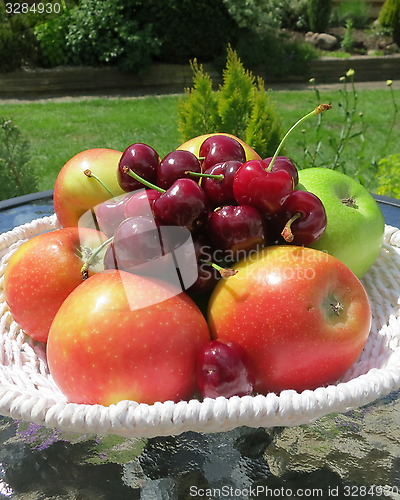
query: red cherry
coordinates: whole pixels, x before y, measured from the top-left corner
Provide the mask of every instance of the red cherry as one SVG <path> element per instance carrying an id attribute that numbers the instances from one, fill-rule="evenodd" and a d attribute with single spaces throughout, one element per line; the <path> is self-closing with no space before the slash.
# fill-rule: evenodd
<path id="1" fill-rule="evenodd" d="M 242 259 L 251 252 L 261 248 L 266 243 L 266 232 L 264 218 L 255 208 L 248 205 L 233 206 L 229 205 L 220 208 L 211 213 L 209 219 L 207 226 L 207 233 L 214 250 L 222 250 L 223 254 L 222 258 L 236 261 Z"/>
<path id="2" fill-rule="evenodd" d="M 251 160 L 246 162 L 238 169 L 233 182 L 233 190 L 235 198 L 238 204 L 249 205 L 255 207 L 261 214 L 270 215 L 279 212 L 286 200 L 293 191 L 293 180 L 290 174 L 284 170 L 273 172 L 266 171 L 267 166 L 263 161 L 257 160 Z"/>
<path id="3" fill-rule="evenodd" d="M 292 193 L 285 202 L 282 212 L 277 215 L 277 224 L 283 238 L 287 243 L 292 243 L 296 245 L 300 245 L 309 246 L 321 236 L 326 228 L 327 220 L 325 209 L 320 199 L 312 193 L 298 190 Z"/>
<path id="4" fill-rule="evenodd" d="M 192 179 L 181 178 L 173 183 L 171 187 L 161 194 L 159 198 L 155 201 L 153 206 L 155 217 L 161 224 L 182 226 L 187 228 L 191 231 L 195 231 L 206 223 L 208 216 L 208 202 L 205 194 L 201 187 Z"/>
<path id="5" fill-rule="evenodd" d="M 233 182 L 236 172 L 242 164 L 242 162 L 235 160 L 231 160 L 216 164 L 205 171 L 204 174 L 213 175 L 223 175 L 223 179 L 208 178 L 206 177 L 202 178 L 201 185 L 209 201 L 211 206 L 216 207 L 227 205 L 235 205 L 236 201 L 233 192 Z"/>
<path id="6" fill-rule="evenodd" d="M 119 162 L 118 171 L 118 181 L 121 187 L 124 191 L 128 192 L 143 188 L 143 186 L 140 182 L 128 175 L 125 171 L 126 167 L 136 173 L 147 181 L 152 182 L 156 182 L 157 169 L 159 161 L 159 157 L 156 151 L 152 147 L 142 143 L 136 143 L 127 147 L 123 153 Z"/>
<path id="7" fill-rule="evenodd" d="M 201 173 L 201 167 L 200 162 L 196 156 L 189 151 L 183 150 L 174 150 L 163 158 L 158 166 L 157 175 L 157 184 L 160 188 L 167 189 L 179 178 L 187 177 L 190 175 L 185 172 L 192 172 Z"/>
<path id="8" fill-rule="evenodd" d="M 299 181 L 298 172 L 297 168 L 292 160 L 284 156 L 277 156 L 275 159 L 270 172 L 275 172 L 281 170 L 285 170 L 291 175 L 293 179 L 294 187 L 296 187 Z M 268 157 L 263 160 L 263 161 L 268 167 L 271 162 L 273 157 Z"/>
<path id="9" fill-rule="evenodd" d="M 209 292 L 215 287 L 221 276 L 219 272 L 211 266 L 210 262 L 212 261 L 213 256 L 211 246 L 207 239 L 204 235 L 200 234 L 193 238 L 193 243 L 196 257 L 198 274 L 196 280 L 187 290 L 188 293 L 196 293 L 194 294 Z"/>
<path id="10" fill-rule="evenodd" d="M 226 161 L 234 160 L 242 162 L 246 161 L 246 155 L 243 146 L 234 138 L 229 136 L 217 134 L 206 139 L 200 147 L 199 156 L 204 159 L 203 164 L 203 171 L 218 163 Z"/>
<path id="11" fill-rule="evenodd" d="M 226 397 L 251 395 L 253 391 L 255 379 L 246 357 L 246 352 L 240 345 L 233 342 L 223 342 L 216 340 L 212 340 L 199 353 L 198 357 L 197 372 L 197 382 L 200 392 L 204 398 L 208 397 L 213 398 L 220 396 Z"/>

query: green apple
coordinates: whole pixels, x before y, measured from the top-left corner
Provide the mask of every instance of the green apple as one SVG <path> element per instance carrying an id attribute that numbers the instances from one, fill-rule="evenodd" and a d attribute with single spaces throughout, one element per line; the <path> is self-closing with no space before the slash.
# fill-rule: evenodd
<path id="1" fill-rule="evenodd" d="M 339 259 L 347 265 L 359 279 L 365 274 L 377 258 L 383 241 L 384 231 L 384 219 L 381 209 L 375 200 L 365 187 L 349 176 L 328 168 L 307 168 L 299 171 L 299 189 L 310 191 L 320 198 L 325 208 L 327 217 L 327 225 L 324 233 L 311 247 L 325 251 Z"/>

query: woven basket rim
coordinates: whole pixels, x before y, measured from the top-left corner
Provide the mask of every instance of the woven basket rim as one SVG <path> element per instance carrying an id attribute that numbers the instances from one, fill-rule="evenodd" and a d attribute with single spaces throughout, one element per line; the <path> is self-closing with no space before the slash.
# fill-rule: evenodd
<path id="1" fill-rule="evenodd" d="M 177 403 L 170 401 L 149 405 L 132 401 L 124 401 L 108 406 L 69 403 L 57 388 L 48 372 L 43 352 L 25 341 L 24 334 L 12 319 L 7 321 L 7 317 L 11 316 L 5 304 L 2 292 L 3 274 L 9 255 L 25 240 L 43 232 L 60 228 L 56 215 L 35 220 L 0 235 L 0 332 L 3 350 L 7 336 L 11 337 L 11 349 L 22 351 L 22 346 L 29 358 L 29 364 L 22 363 L 14 351 L 15 364 L 0 364 L 0 414 L 65 432 L 104 435 L 111 434 L 129 437 L 153 437 L 163 435 L 177 435 L 185 431 L 206 432 L 222 432 L 239 426 L 258 427 L 290 426 L 306 424 L 330 413 L 342 413 L 367 404 L 400 388 L 400 229 L 386 224 L 384 243 L 377 261 L 362 281 L 370 294 L 372 289 L 381 302 L 376 313 L 376 327 L 374 344 L 367 349 L 368 355 L 358 361 L 339 383 L 300 393 L 290 390 L 282 391 L 279 396 L 273 393 L 251 396 L 182 401 Z M 381 276 L 395 286 L 394 295 L 387 299 L 384 292 L 388 290 L 387 281 L 380 284 Z M 46 380 L 45 391 L 40 384 Z"/>

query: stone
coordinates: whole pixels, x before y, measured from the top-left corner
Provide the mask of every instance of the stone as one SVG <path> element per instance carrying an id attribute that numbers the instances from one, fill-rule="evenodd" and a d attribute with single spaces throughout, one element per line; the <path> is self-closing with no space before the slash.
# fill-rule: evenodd
<path id="1" fill-rule="evenodd" d="M 312 44 L 316 47 L 322 50 L 333 50 L 338 44 L 338 39 L 333 35 L 325 33 L 319 33 L 307 32 L 305 36 L 305 41 Z"/>
<path id="2" fill-rule="evenodd" d="M 319 33 L 314 33 L 310 31 L 306 33 L 305 37 L 305 41 L 314 44 L 312 45 L 316 45 L 317 39 L 319 35 Z"/>
<path id="3" fill-rule="evenodd" d="M 316 47 L 322 50 L 332 50 L 337 46 L 338 42 L 337 38 L 335 36 L 325 33 L 320 33 L 317 38 L 316 41 Z"/>

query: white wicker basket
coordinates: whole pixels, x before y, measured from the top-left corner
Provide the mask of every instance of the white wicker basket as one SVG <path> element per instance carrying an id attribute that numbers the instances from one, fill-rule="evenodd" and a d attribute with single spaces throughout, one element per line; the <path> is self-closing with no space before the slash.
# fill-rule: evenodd
<path id="1" fill-rule="evenodd" d="M 101 435 L 112 434 L 129 437 L 151 437 L 163 435 L 176 435 L 189 430 L 200 432 L 220 432 L 244 425 L 251 427 L 293 426 L 308 423 L 330 413 L 343 412 L 367 404 L 400 388 L 400 230 L 386 225 L 385 241 L 378 260 L 363 279 L 372 304 L 373 312 L 372 328 L 366 347 L 358 360 L 340 382 L 334 385 L 300 393 L 293 391 L 284 391 L 278 396 L 274 394 L 239 397 L 183 401 L 178 403 L 168 402 L 151 405 L 137 403 L 133 401 L 123 401 L 111 406 L 70 404 L 56 386 L 48 371 L 44 349 L 42 345 L 29 342 L 23 332 L 12 318 L 4 299 L 3 289 L 4 271 L 10 256 L 23 241 L 42 232 L 59 228 L 55 215 L 36 220 L 0 235 L 0 414 L 21 420 L 68 432 Z"/>

